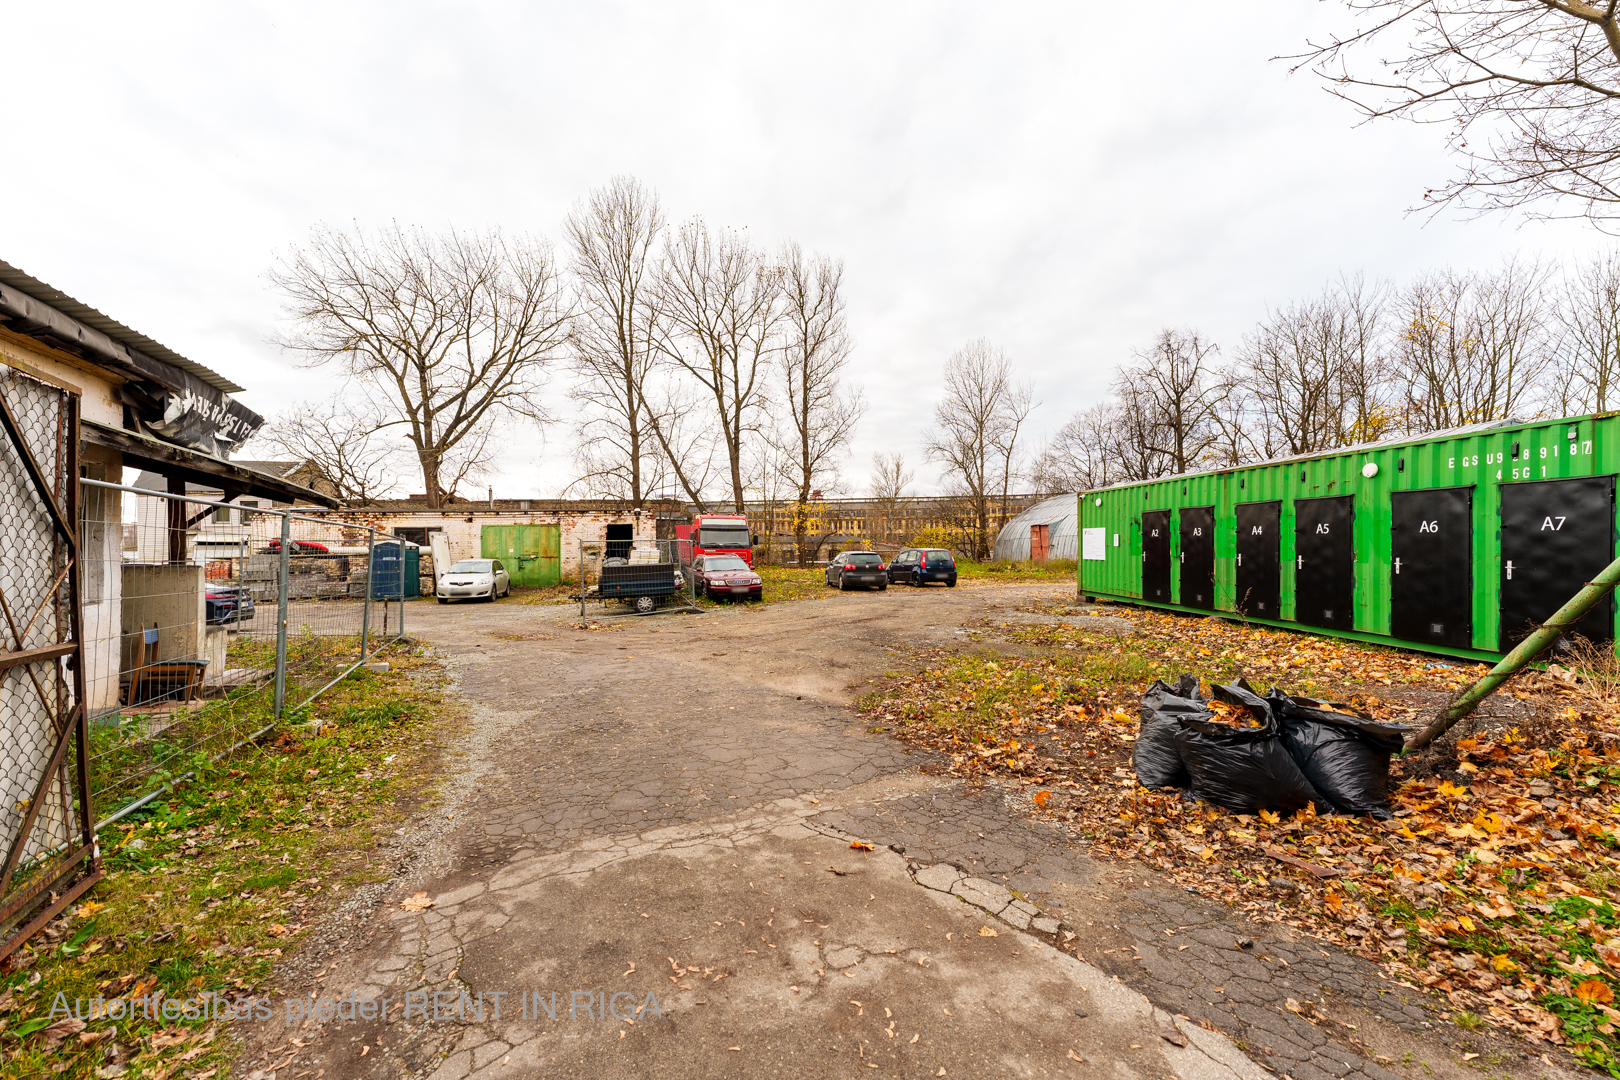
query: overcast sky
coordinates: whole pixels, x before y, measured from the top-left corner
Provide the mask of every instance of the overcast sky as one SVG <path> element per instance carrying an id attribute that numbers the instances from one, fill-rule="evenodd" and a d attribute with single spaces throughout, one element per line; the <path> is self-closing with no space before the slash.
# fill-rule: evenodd
<path id="1" fill-rule="evenodd" d="M 1037 390 L 1037 437 L 1104 395 L 1112 367 L 1164 326 L 1192 326 L 1231 346 L 1268 306 L 1316 291 L 1340 270 L 1398 279 L 1434 266 L 1490 266 L 1513 251 L 1556 259 L 1602 246 L 1601 236 L 1578 224 L 1410 216 L 1404 211 L 1454 172 L 1437 129 L 1392 123 L 1364 127 L 1314 79 L 1273 60 L 1344 14 L 1335 3 L 1244 0 L 1210 5 L 887 3 L 309 3 L 11 5 L 6 12 L 8 132 L 0 176 L 0 257 L 249 388 L 241 400 L 268 416 L 295 399 L 331 397 L 331 379 L 299 369 L 271 344 L 279 312 L 264 271 L 317 222 L 487 227 L 559 237 L 562 217 L 590 188 L 624 172 L 657 189 L 672 221 L 698 213 L 773 246 L 784 237 L 845 260 L 858 378 L 870 403 L 846 473 L 862 491 L 873 451 L 899 451 L 918 463 L 919 490 L 938 479 L 917 450 L 935 398 L 933 374 L 956 346 L 981 335 L 1006 348 Z M 499 496 L 555 495 L 570 479 L 567 430 L 519 433 L 493 481 Z"/>

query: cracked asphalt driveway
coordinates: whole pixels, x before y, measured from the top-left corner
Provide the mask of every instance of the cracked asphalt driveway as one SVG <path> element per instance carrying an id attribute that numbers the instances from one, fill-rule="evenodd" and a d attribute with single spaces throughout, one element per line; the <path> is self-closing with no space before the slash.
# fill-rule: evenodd
<path id="1" fill-rule="evenodd" d="M 919 771 L 930 759 L 866 728 L 848 708 L 861 681 L 889 665 L 893 643 L 958 641 L 961 626 L 1062 586 L 965 586 L 957 589 L 901 590 L 691 616 L 622 620 L 609 630 L 578 630 L 568 609 L 503 604 L 474 607 L 412 606 L 410 627 L 446 660 L 477 717 L 418 854 L 392 883 L 385 902 L 360 913 L 358 934 L 318 936 L 285 990 L 299 1000 L 388 999 L 386 1016 L 313 1015 L 246 1028 L 242 1071 L 253 1080 L 595 1076 L 1102 1076 L 1130 1078 L 1391 1077 L 1367 1051 L 1280 1007 L 1295 985 L 1319 984 L 1425 1054 L 1425 1075 L 1466 1075 L 1426 1033 L 1426 1013 L 1355 960 L 1305 948 L 1278 929 L 1224 923 L 1225 913 L 1088 858 L 1071 842 L 1020 816 L 993 790 L 969 789 Z M 1154 951 L 1166 927 L 1203 934 L 1199 953 Z M 1232 953 L 1236 939 L 1259 941 L 1253 955 Z M 434 903 L 423 909 L 400 901 L 421 891 Z"/>

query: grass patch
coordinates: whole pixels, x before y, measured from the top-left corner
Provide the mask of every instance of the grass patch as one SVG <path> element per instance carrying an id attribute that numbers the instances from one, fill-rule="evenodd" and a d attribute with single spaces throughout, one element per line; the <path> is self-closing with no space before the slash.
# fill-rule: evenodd
<path id="1" fill-rule="evenodd" d="M 213 993 L 226 1002 L 270 995 L 271 964 L 297 944 L 301 934 L 356 886 L 383 876 L 371 857 L 417 799 L 453 708 L 443 697 L 447 681 L 436 661 L 398 647 L 385 654 L 391 670 L 378 674 L 362 668 L 303 711 L 301 718 L 219 764 L 200 763 L 198 777 L 100 835 L 107 875 L 76 909 L 58 919 L 0 969 L 0 1076 L 90 1079 L 102 1068 L 121 1066 L 126 1079 L 208 1075 L 226 1065 L 234 1052 L 217 1020 L 181 1015 L 170 1018 L 89 1018 L 84 1005 L 94 998 L 196 1000 Z M 77 1002 L 86 1025 L 65 1033 L 50 1025 L 65 1018 L 59 1005 Z"/>

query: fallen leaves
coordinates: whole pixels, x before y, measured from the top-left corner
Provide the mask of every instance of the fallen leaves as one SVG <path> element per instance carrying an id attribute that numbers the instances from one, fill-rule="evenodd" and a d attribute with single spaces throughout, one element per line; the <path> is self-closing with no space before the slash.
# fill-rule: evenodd
<path id="1" fill-rule="evenodd" d="M 424 892 L 417 892 L 412 896 L 403 900 L 400 905 L 401 910 L 409 912 L 419 912 L 434 907 L 437 903 Z"/>
<path id="2" fill-rule="evenodd" d="M 1382 721 L 1407 722 L 1429 712 L 1482 672 L 1481 665 L 1224 622 L 1132 610 L 1129 639 L 1058 626 L 990 628 L 1026 647 L 1019 656 L 988 658 L 939 650 L 923 653 L 920 671 L 890 678 L 861 708 L 906 741 L 941 751 L 943 764 L 924 769 L 1030 789 L 1023 806 L 1072 829 L 1075 841 L 1096 857 L 1140 860 L 1186 888 L 1226 902 L 1253 919 L 1285 922 L 1380 964 L 1391 977 L 1444 994 L 1452 1007 L 1539 1041 L 1571 1044 L 1589 1065 L 1620 1070 L 1620 1015 L 1611 998 L 1620 970 L 1620 666 L 1600 658 L 1593 674 L 1567 667 L 1520 674 L 1511 685 L 1512 721 L 1500 706 L 1468 721 L 1434 775 L 1392 769 L 1392 821 L 1264 810 L 1247 817 L 1138 787 L 1131 761 L 1134 714 L 1147 682 L 1186 670 L 1227 683 L 1243 673 L 1261 687 L 1273 680 L 1291 693 L 1344 701 Z M 1225 719 L 1246 722 L 1236 709 Z"/>
<path id="3" fill-rule="evenodd" d="M 870 852 L 875 850 L 873 845 L 867 842 L 859 840 L 853 840 L 849 846 L 853 850 L 865 851 Z"/>
<path id="4" fill-rule="evenodd" d="M 983 937 L 990 938 L 999 936 L 998 931 L 986 925 L 980 928 L 978 932 L 978 936 Z"/>

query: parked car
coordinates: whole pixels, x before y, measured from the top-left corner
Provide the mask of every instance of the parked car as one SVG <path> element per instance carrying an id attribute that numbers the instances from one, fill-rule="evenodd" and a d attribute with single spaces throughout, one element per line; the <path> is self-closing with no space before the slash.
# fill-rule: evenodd
<path id="1" fill-rule="evenodd" d="M 464 559 L 454 563 L 444 572 L 438 575 L 435 592 L 439 603 L 444 604 L 453 599 L 471 599 L 480 598 L 492 601 L 510 594 L 510 576 L 499 559 Z"/>
<path id="2" fill-rule="evenodd" d="M 841 591 L 857 586 L 886 590 L 889 583 L 887 569 L 878 553 L 866 551 L 853 551 L 837 555 L 830 561 L 826 571 L 826 582 L 828 586 L 837 586 Z"/>
<path id="3" fill-rule="evenodd" d="M 694 590 L 715 601 L 723 597 L 762 600 L 763 582 L 759 575 L 738 555 L 702 555 L 693 560 Z"/>
<path id="4" fill-rule="evenodd" d="M 906 549 L 897 554 L 888 566 L 887 575 L 890 583 L 902 583 L 922 586 L 931 581 L 943 581 L 949 588 L 957 584 L 957 568 L 951 553 L 944 549 Z"/>
<path id="5" fill-rule="evenodd" d="M 205 621 L 212 625 L 223 625 L 247 622 L 253 618 L 255 609 L 253 596 L 245 588 L 209 583 L 206 588 L 205 599 Z"/>
<path id="6" fill-rule="evenodd" d="M 290 543 L 290 553 L 294 555 L 329 554 L 330 550 L 327 545 L 319 542 L 293 539 Z M 270 539 L 265 547 L 261 549 L 261 553 L 268 554 L 275 554 L 280 552 L 280 537 Z"/>

